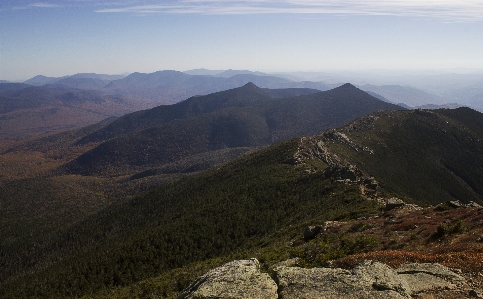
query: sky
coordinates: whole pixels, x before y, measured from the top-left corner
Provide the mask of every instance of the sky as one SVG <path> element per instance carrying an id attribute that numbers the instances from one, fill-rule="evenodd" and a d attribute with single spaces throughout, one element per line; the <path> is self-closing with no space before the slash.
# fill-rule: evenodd
<path id="1" fill-rule="evenodd" d="M 131 1 L 68 0 L 58 1 L 0 0 L 0 80 L 21 81 L 40 75 L 57 77 L 79 73 L 119 74 L 136 72 L 151 73 L 159 70 L 222 69 L 239 69 L 268 72 L 350 70 L 425 70 L 468 71 L 483 70 L 483 1 L 413 0 L 251 0 L 247 1 L 227 0 L 203 0 Z"/>

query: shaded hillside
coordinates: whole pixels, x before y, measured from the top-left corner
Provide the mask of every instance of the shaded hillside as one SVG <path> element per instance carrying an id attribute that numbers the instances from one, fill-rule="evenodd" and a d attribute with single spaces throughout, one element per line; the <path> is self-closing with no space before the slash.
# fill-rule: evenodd
<path id="1" fill-rule="evenodd" d="M 432 203 L 455 199 L 467 202 L 471 200 L 483 203 L 483 125 L 483 114 L 468 108 L 459 108 L 454 110 L 441 109 L 443 110 L 383 111 L 360 119 L 344 127 L 327 132 L 312 139 L 309 143 L 321 142 L 334 161 L 338 159 L 340 164 L 351 163 L 377 178 L 382 188 L 391 192 L 409 197 L 420 202 L 426 201 Z"/>
<path id="2" fill-rule="evenodd" d="M 236 88 L 203 96 L 192 97 L 179 103 L 172 105 L 159 106 L 149 110 L 140 111 L 123 116 L 116 121 L 94 133 L 88 135 L 78 142 L 81 144 L 103 141 L 128 133 L 166 123 L 178 119 L 183 119 L 233 106 L 249 106 L 261 101 L 268 101 L 272 98 L 286 98 L 301 95 L 306 95 L 315 93 L 320 91 L 309 89 L 302 89 L 298 88 L 288 89 L 260 89 L 252 83 L 248 83 L 242 88 Z"/>
<path id="3" fill-rule="evenodd" d="M 57 132 L 87 125 L 100 121 L 111 116 L 118 116 L 144 108 L 151 107 L 149 102 L 131 99 L 121 96 L 112 96 L 103 94 L 99 92 L 76 89 L 63 86 L 52 86 L 35 87 L 23 84 L 2 84 L 4 91 L 0 93 L 0 124 L 2 128 L 0 136 L 0 143 L 19 140 L 43 134 Z"/>
<path id="4" fill-rule="evenodd" d="M 194 97 L 176 105 L 159 107 L 125 116 L 115 121 L 98 131 L 83 138 L 78 144 L 94 142 L 114 136 L 119 136 L 104 143 L 67 164 L 64 171 L 86 175 L 118 175 L 136 171 L 144 171 L 146 167 L 156 167 L 196 154 L 226 148 L 263 146 L 301 135 L 311 135 L 329 128 L 338 126 L 356 118 L 378 110 L 387 109 L 400 109 L 400 107 L 380 101 L 349 84 L 329 91 L 290 98 L 280 99 L 272 99 L 268 93 L 252 84 L 248 84 L 243 87 L 201 97 Z M 293 94 L 294 90 L 282 91 L 287 95 Z"/>
<path id="5" fill-rule="evenodd" d="M 279 89 L 275 89 L 263 88 L 263 91 L 273 98 L 287 98 L 294 97 L 302 95 L 308 95 L 320 92 L 321 91 L 316 89 L 310 88 L 293 88 Z"/>
<path id="6" fill-rule="evenodd" d="M 299 250 L 286 249 L 288 242 L 299 237 L 304 226 L 329 220 L 348 220 L 366 216 L 380 215 L 380 202 L 396 196 L 417 204 L 438 203 L 453 199 L 481 201 L 483 193 L 482 131 L 483 115 L 467 108 L 460 108 L 456 110 L 416 111 L 380 111 L 335 130 L 329 130 L 316 136 L 285 141 L 240 158 L 225 165 L 156 189 L 142 196 L 118 202 L 72 226 L 44 237 L 42 242 L 26 245 L 22 243 L 6 244 L 2 258 L 0 296 L 17 298 L 36 297 L 77 297 L 101 290 L 129 285 L 134 282 L 159 275 L 163 277 L 162 285 L 179 292 L 195 278 L 190 271 L 170 272 L 194 262 L 234 255 L 249 255 L 270 263 L 283 257 L 298 256 L 310 263 L 322 263 L 328 258 L 363 252 L 368 248 L 381 248 L 394 249 L 400 238 L 374 238 L 345 235 L 324 247 L 311 243 Z M 349 227 L 352 232 L 364 231 L 362 223 Z M 345 85 L 347 94 L 356 94 L 357 89 Z M 429 236 L 436 223 L 424 231 L 424 236 Z M 314 260 L 315 254 L 321 254 L 320 260 Z M 378 223 L 397 224 L 389 220 Z M 174 282 L 171 273 L 178 273 Z M 425 221 L 423 215 L 417 219 Z M 420 242 L 411 242 L 419 246 Z"/>
<path id="7" fill-rule="evenodd" d="M 212 94 L 205 96 L 193 97 L 179 103 L 172 105 L 159 106 L 148 110 L 140 111 L 126 115 L 98 131 L 88 135 L 78 142 L 80 144 L 94 142 L 105 141 L 115 137 L 142 129 L 164 124 L 177 119 L 186 119 L 200 114 L 212 112 L 226 107 L 249 104 L 247 99 L 266 100 L 271 99 L 268 95 L 251 84 L 246 86 L 246 88 L 239 88 Z"/>

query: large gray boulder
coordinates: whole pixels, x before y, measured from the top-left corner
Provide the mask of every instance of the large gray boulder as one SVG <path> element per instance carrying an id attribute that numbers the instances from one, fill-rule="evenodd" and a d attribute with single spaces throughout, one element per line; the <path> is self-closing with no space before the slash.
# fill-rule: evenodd
<path id="1" fill-rule="evenodd" d="M 277 291 L 277 284 L 272 280 L 268 274 L 260 272 L 259 261 L 253 258 L 249 260 L 237 260 L 226 264 L 220 267 L 211 270 L 199 278 L 183 292 L 180 298 L 193 299 L 209 298 L 226 299 L 244 299 L 248 298 L 261 299 L 273 299 L 278 298 Z"/>

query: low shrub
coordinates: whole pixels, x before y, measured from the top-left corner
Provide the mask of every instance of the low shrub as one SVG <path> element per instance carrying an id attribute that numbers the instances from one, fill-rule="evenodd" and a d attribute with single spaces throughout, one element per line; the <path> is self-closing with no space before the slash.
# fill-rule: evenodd
<path id="1" fill-rule="evenodd" d="M 436 231 L 432 236 L 434 238 L 440 238 L 449 235 L 461 233 L 465 232 L 469 229 L 467 227 L 461 219 L 460 219 L 453 223 L 441 223 L 437 226 Z"/>

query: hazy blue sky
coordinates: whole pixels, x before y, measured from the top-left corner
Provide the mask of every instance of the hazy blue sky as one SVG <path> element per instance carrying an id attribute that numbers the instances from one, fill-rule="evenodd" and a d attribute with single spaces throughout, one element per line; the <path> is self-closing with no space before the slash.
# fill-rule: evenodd
<path id="1" fill-rule="evenodd" d="M 287 0 L 222 1 L 218 0 L 139 1 L 124 1 L 72 0 L 56 1 L 0 0 L 0 80 L 24 80 L 39 74 L 50 76 L 61 76 L 84 72 L 115 74 L 129 72 L 152 72 L 166 69 L 185 70 L 197 68 L 220 69 L 245 69 L 265 71 L 307 71 L 379 69 L 423 69 L 427 70 L 461 68 L 483 69 L 483 1 L 412 0 L 408 1 L 350 0 L 341 1 Z"/>

